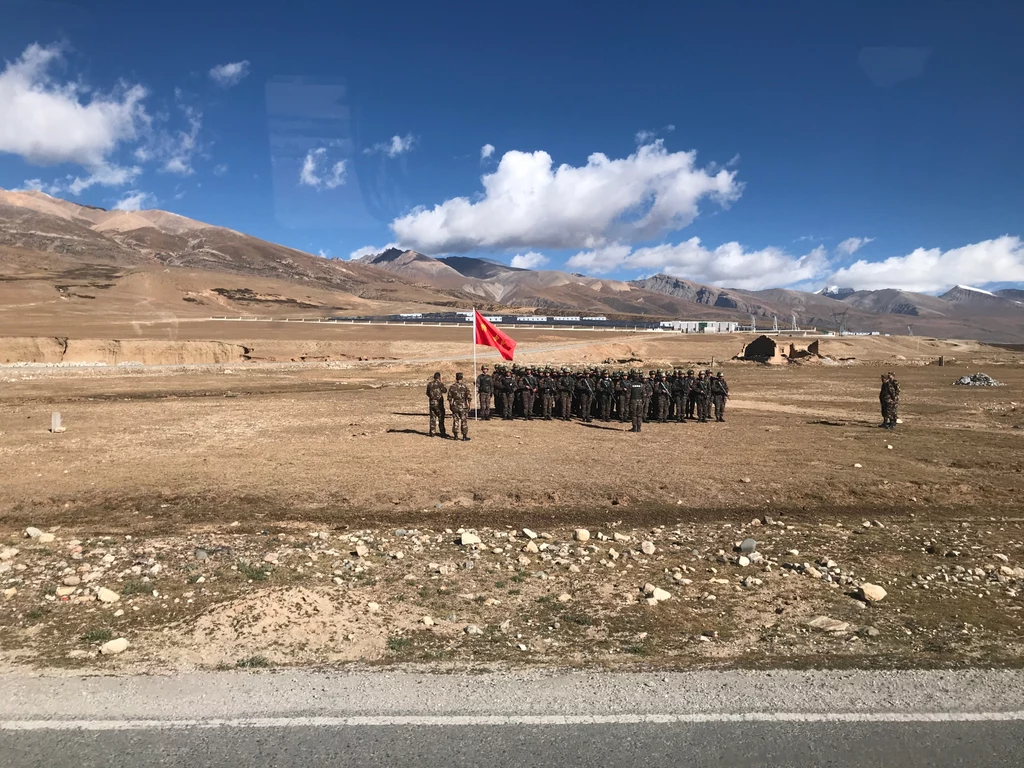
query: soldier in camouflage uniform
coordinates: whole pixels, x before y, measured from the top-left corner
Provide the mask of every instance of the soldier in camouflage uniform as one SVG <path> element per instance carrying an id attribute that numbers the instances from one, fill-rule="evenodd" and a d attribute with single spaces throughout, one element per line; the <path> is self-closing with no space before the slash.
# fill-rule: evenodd
<path id="1" fill-rule="evenodd" d="M 592 422 L 592 410 L 595 391 L 594 383 L 589 370 L 587 370 L 577 379 L 576 392 L 580 406 L 580 411 L 581 417 L 584 422 Z"/>
<path id="2" fill-rule="evenodd" d="M 503 366 L 501 378 L 499 380 L 501 385 L 502 405 L 502 418 L 505 420 L 512 420 L 515 401 L 515 394 L 517 387 L 517 383 L 515 378 L 511 371 Z"/>
<path id="3" fill-rule="evenodd" d="M 692 419 L 696 419 L 697 387 L 697 382 L 694 370 L 689 368 L 684 382 L 686 397 L 686 418 Z"/>
<path id="4" fill-rule="evenodd" d="M 881 427 L 894 430 L 897 423 L 900 397 L 900 386 L 893 372 L 890 372 L 882 377 L 882 383 L 879 396 L 883 420 Z"/>
<path id="5" fill-rule="evenodd" d="M 669 407 L 671 399 L 671 392 L 665 377 L 664 373 L 660 373 L 654 385 L 654 400 L 656 417 L 659 423 L 666 423 L 668 417 Z"/>
<path id="6" fill-rule="evenodd" d="M 426 392 L 429 404 L 429 436 L 434 437 L 438 427 L 441 436 L 446 437 L 444 397 L 447 392 L 447 388 L 441 380 L 441 372 L 435 372 L 432 381 L 427 385 Z"/>
<path id="7" fill-rule="evenodd" d="M 649 416 L 653 399 L 654 387 L 653 370 L 649 374 L 645 379 L 641 370 L 640 375 L 643 388 L 643 417 L 645 422 L 650 420 Z"/>
<path id="8" fill-rule="evenodd" d="M 626 422 L 629 418 L 630 387 L 629 380 L 625 374 L 619 374 L 615 380 L 615 390 L 617 403 L 616 407 L 618 416 L 620 422 Z"/>
<path id="9" fill-rule="evenodd" d="M 545 369 L 542 373 L 538 386 L 541 398 L 542 415 L 544 420 L 551 420 L 555 402 L 556 388 L 557 384 L 550 369 Z"/>
<path id="10" fill-rule="evenodd" d="M 481 372 L 477 378 L 477 390 L 479 399 L 478 414 L 479 418 L 486 420 L 490 420 L 491 406 L 491 399 L 493 392 L 493 379 L 489 372 L 487 366 L 481 366 Z"/>
<path id="11" fill-rule="evenodd" d="M 697 415 L 697 419 L 699 423 L 706 423 L 710 415 L 710 386 L 705 374 L 702 370 L 697 376 L 696 385 L 696 395 L 695 400 Z"/>
<path id="12" fill-rule="evenodd" d="M 710 384 L 712 404 L 714 405 L 715 417 L 716 422 L 725 422 L 724 414 L 727 397 L 729 397 L 728 386 L 724 378 L 724 374 L 720 371 L 716 377 L 712 379 Z"/>
<path id="13" fill-rule="evenodd" d="M 558 379 L 557 388 L 560 418 L 563 420 L 570 420 L 571 416 L 573 393 L 576 385 L 575 380 L 569 369 L 563 367 L 562 372 Z"/>
<path id="14" fill-rule="evenodd" d="M 631 375 L 627 383 L 629 394 L 629 408 L 632 424 L 631 432 L 641 433 L 644 416 L 644 393 L 645 385 L 641 371 L 634 371 Z"/>
<path id="15" fill-rule="evenodd" d="M 688 387 L 686 380 L 681 371 L 676 370 L 670 384 L 670 388 L 672 396 L 674 415 L 675 420 L 679 423 L 683 423 L 685 415 L 686 399 L 686 395 Z"/>
<path id="16" fill-rule="evenodd" d="M 611 419 L 611 410 L 615 389 L 615 385 L 610 375 L 608 370 L 603 370 L 597 385 L 597 392 L 600 418 L 602 422 L 609 422 Z"/>
<path id="17" fill-rule="evenodd" d="M 469 441 L 468 432 L 468 417 L 471 405 L 471 394 L 469 388 L 463 381 L 463 375 L 460 371 L 456 376 L 456 381 L 448 390 L 449 404 L 452 416 L 452 438 L 458 440 L 461 431 L 462 441 Z"/>
<path id="18" fill-rule="evenodd" d="M 526 420 L 532 420 L 534 413 L 535 399 L 538 386 L 537 379 L 532 370 L 528 368 L 520 380 L 520 395 L 523 409 L 523 413 Z"/>

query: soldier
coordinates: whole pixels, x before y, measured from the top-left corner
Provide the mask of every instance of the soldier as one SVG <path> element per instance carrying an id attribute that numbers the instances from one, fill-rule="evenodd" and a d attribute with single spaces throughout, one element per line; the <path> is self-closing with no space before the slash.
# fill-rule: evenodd
<path id="1" fill-rule="evenodd" d="M 900 396 L 900 386 L 893 372 L 881 376 L 882 382 L 879 396 L 883 420 L 881 427 L 894 430 L 897 422 Z"/>
<path id="2" fill-rule="evenodd" d="M 493 380 L 491 375 L 489 374 L 487 366 L 481 366 L 481 372 L 477 378 L 477 390 L 479 398 L 478 414 L 481 419 L 486 420 L 490 420 L 491 404 L 491 399 L 493 391 Z"/>
<path id="3" fill-rule="evenodd" d="M 654 371 L 650 371 L 646 378 L 643 377 L 643 373 L 641 370 L 640 375 L 643 386 L 643 417 L 645 422 L 649 421 L 654 392 Z"/>
<path id="4" fill-rule="evenodd" d="M 541 397 L 542 414 L 544 420 L 552 420 L 552 415 L 555 402 L 556 382 L 550 369 L 546 368 L 542 374 L 538 386 Z"/>
<path id="5" fill-rule="evenodd" d="M 582 375 L 578 378 L 576 386 L 576 392 L 580 406 L 580 412 L 582 420 L 588 423 L 592 421 L 592 410 L 593 400 L 595 393 L 594 383 L 589 370 L 585 370 Z"/>
<path id="6" fill-rule="evenodd" d="M 468 432 L 468 416 L 471 405 L 471 396 L 469 388 L 463 381 L 463 375 L 460 371 L 456 376 L 456 381 L 448 390 L 449 404 L 452 416 L 452 438 L 458 440 L 461 432 L 462 441 L 469 441 Z"/>
<path id="7" fill-rule="evenodd" d="M 532 369 L 528 369 L 524 373 L 520 380 L 519 391 L 523 409 L 523 413 L 526 420 L 532 420 L 534 412 L 535 399 L 538 386 L 537 380 Z"/>
<path id="8" fill-rule="evenodd" d="M 685 381 L 686 403 L 686 418 L 692 419 L 696 419 L 697 387 L 697 381 L 695 377 L 695 373 L 693 369 L 688 369 Z"/>
<path id="9" fill-rule="evenodd" d="M 671 392 L 667 383 L 663 372 L 658 375 L 654 388 L 654 400 L 657 419 L 659 423 L 667 423 L 669 407 L 671 398 Z"/>
<path id="10" fill-rule="evenodd" d="M 627 421 L 629 417 L 629 406 L 630 394 L 629 381 L 625 374 L 618 374 L 615 380 L 615 391 L 617 403 L 616 407 L 619 421 L 623 423 Z"/>
<path id="11" fill-rule="evenodd" d="M 631 432 L 640 433 L 642 427 L 644 411 L 644 397 L 645 383 L 639 370 L 635 370 L 631 375 L 628 384 L 628 389 L 630 397 L 629 402 L 629 407 L 632 423 Z"/>
<path id="12" fill-rule="evenodd" d="M 718 422 L 725 422 L 724 415 L 726 401 L 729 396 L 727 381 L 725 381 L 723 372 L 719 372 L 715 378 L 711 380 L 711 395 L 715 413 L 715 420 Z"/>
<path id="13" fill-rule="evenodd" d="M 699 423 L 706 423 L 710 415 L 710 388 L 709 383 L 704 371 L 702 371 L 697 375 L 696 392 L 696 401 L 697 419 Z"/>
<path id="14" fill-rule="evenodd" d="M 597 384 L 598 402 L 601 422 L 609 422 L 611 419 L 611 408 L 615 389 L 615 385 L 607 370 L 603 370 Z"/>
<path id="15" fill-rule="evenodd" d="M 676 370 L 670 385 L 672 396 L 675 420 L 679 423 L 683 423 L 685 414 L 687 385 L 686 380 L 681 371 Z"/>
<path id="16" fill-rule="evenodd" d="M 427 385 L 426 392 L 429 404 L 429 436 L 433 437 L 438 427 L 441 436 L 446 437 L 444 397 L 447 392 L 447 388 L 441 380 L 441 372 L 435 372 L 432 381 Z"/>
<path id="17" fill-rule="evenodd" d="M 575 380 L 568 368 L 562 367 L 562 373 L 557 382 L 557 389 L 559 405 L 560 418 L 563 420 L 570 420 L 571 416 L 572 400 L 573 393 L 575 389 Z"/>

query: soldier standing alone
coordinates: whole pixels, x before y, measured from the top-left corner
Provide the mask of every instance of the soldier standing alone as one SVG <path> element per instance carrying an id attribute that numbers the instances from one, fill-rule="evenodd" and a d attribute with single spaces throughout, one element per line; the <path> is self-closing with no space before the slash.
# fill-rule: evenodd
<path id="1" fill-rule="evenodd" d="M 477 389 L 479 400 L 478 414 L 482 420 L 490 420 L 491 404 L 491 399 L 494 388 L 492 376 L 489 374 L 487 366 L 481 366 L 481 372 L 477 378 Z"/>
<path id="2" fill-rule="evenodd" d="M 470 391 L 463 381 L 463 373 L 456 373 L 456 381 L 448 390 L 449 405 L 452 415 L 452 437 L 457 440 L 461 431 L 462 440 L 468 441 L 468 416 L 471 404 L 471 396 Z"/>
<path id="3" fill-rule="evenodd" d="M 426 393 L 429 403 L 429 436 L 433 437 L 438 426 L 441 437 L 447 437 L 445 422 L 444 397 L 447 392 L 447 388 L 441 380 L 441 372 L 435 372 L 432 381 L 427 385 Z"/>
<path id="4" fill-rule="evenodd" d="M 882 383 L 879 396 L 883 420 L 881 427 L 894 430 L 897 422 L 900 396 L 900 386 L 893 373 L 889 373 L 882 376 Z"/>

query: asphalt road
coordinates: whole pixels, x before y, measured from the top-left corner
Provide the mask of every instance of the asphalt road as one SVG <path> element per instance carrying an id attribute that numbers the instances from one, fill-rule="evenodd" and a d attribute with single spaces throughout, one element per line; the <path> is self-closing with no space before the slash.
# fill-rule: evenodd
<path id="1" fill-rule="evenodd" d="M 1024 746 L 1024 674 L 1016 672 L 900 673 L 706 673 L 663 675 L 524 674 L 440 675 L 305 672 L 252 674 L 228 673 L 136 678 L 50 678 L 0 677 L 0 761 L 6 767 L 173 766 L 418 766 L 423 767 L 642 765 L 646 768 L 690 766 L 824 766 L 890 768 L 1021 765 Z"/>

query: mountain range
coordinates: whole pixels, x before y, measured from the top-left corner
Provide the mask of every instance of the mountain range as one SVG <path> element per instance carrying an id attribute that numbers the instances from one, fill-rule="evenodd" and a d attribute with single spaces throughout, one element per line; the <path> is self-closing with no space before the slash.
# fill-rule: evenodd
<path id="1" fill-rule="evenodd" d="M 352 261 L 326 259 L 161 210 L 113 211 L 78 204 L 32 191 L 0 191 L 0 333 L 7 335 L 66 334 L 118 323 L 143 324 L 214 316 L 375 315 L 477 307 L 488 311 L 551 314 L 593 314 L 654 319 L 729 319 L 747 324 L 753 315 L 760 327 L 789 326 L 835 328 L 840 322 L 849 330 L 916 334 L 981 340 L 1024 341 L 1024 291 L 1013 289 L 991 292 L 960 285 L 939 297 L 893 289 L 864 291 L 830 287 L 814 293 L 783 289 L 749 291 L 709 286 L 662 274 L 631 281 L 596 278 L 562 271 L 520 269 L 495 260 L 462 256 L 434 258 L 412 251 L 393 248 Z"/>

